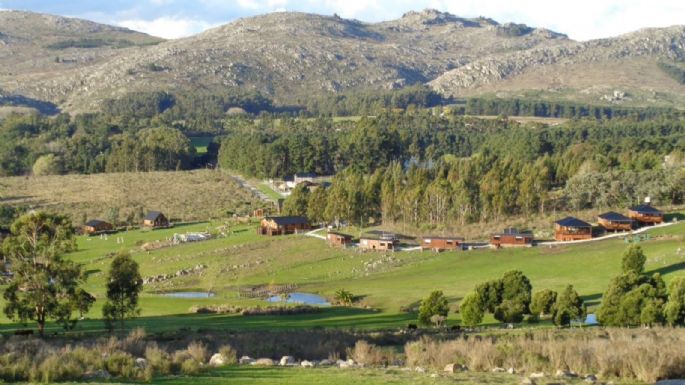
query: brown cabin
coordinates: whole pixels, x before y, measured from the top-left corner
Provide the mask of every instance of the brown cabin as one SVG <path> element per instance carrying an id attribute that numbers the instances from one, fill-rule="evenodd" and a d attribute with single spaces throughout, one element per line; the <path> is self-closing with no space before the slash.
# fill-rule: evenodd
<path id="1" fill-rule="evenodd" d="M 555 222 L 555 239 L 558 241 L 569 241 L 586 240 L 592 238 L 592 225 L 579 219 L 572 217 L 567 217 Z"/>
<path id="2" fill-rule="evenodd" d="M 143 220 L 143 227 L 152 228 L 164 228 L 169 227 L 169 221 L 165 215 L 158 211 L 150 211 Z"/>
<path id="3" fill-rule="evenodd" d="M 629 217 L 639 224 L 644 225 L 651 225 L 658 224 L 663 222 L 663 213 L 657 209 L 648 204 L 644 204 L 636 206 L 629 208 Z"/>
<path id="4" fill-rule="evenodd" d="M 421 250 L 432 250 L 438 252 L 448 250 L 454 250 L 461 249 L 462 245 L 465 239 L 461 237 L 444 237 L 422 236 L 421 239 Z"/>
<path id="5" fill-rule="evenodd" d="M 496 248 L 509 247 L 531 247 L 533 243 L 534 238 L 532 233 L 526 232 L 522 232 L 515 228 L 509 228 L 500 233 L 491 235 L 490 242 L 491 246 Z"/>
<path id="6" fill-rule="evenodd" d="M 628 231 L 632 230 L 633 223 L 632 219 L 623 215 L 619 213 L 613 212 L 608 212 L 602 214 L 598 216 L 598 224 L 603 228 L 608 231 Z"/>
<path id="7" fill-rule="evenodd" d="M 258 230 L 258 234 L 271 236 L 278 235 L 293 234 L 303 230 L 307 230 L 311 228 L 307 219 L 307 218 L 300 216 L 282 216 L 278 217 L 266 217 L 261 220 Z"/>
<path id="8" fill-rule="evenodd" d="M 96 234 L 113 230 L 113 225 L 105 221 L 95 219 L 89 221 L 84 224 L 83 229 L 84 234 Z"/>
<path id="9" fill-rule="evenodd" d="M 399 239 L 395 234 L 387 233 L 368 233 L 361 236 L 360 239 L 359 248 L 362 250 L 387 251 L 394 251 L 397 247 L 399 243 Z"/>
<path id="10" fill-rule="evenodd" d="M 335 232 L 328 232 L 326 237 L 328 242 L 331 247 L 346 247 L 352 243 L 352 237 L 351 235 Z"/>

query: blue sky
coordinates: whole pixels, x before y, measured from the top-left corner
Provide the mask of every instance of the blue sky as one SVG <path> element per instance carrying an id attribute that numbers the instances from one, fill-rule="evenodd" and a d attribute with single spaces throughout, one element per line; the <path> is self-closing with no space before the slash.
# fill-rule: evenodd
<path id="1" fill-rule="evenodd" d="M 327 14 L 337 13 L 341 16 L 371 22 L 397 18 L 407 11 L 434 8 L 465 17 L 487 16 L 501 22 L 521 22 L 538 27 L 544 27 L 567 34 L 572 38 L 582 40 L 613 36 L 646 27 L 662 27 L 677 24 L 685 24 L 685 0 L 575 0 L 571 1 L 539 0 L 382 0 L 375 1 L 335 0 L 153 0 L 0 0 L 0 9 L 16 9 L 83 18 L 105 23 L 123 26 L 167 38 L 176 38 L 190 35 L 239 18 L 275 11 L 300 11 Z"/>

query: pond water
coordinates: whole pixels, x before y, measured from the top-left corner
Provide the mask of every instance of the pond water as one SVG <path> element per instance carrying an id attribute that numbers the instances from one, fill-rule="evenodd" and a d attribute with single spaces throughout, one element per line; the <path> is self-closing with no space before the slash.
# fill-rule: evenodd
<path id="1" fill-rule="evenodd" d="M 214 297 L 216 293 L 210 292 L 169 292 L 167 293 L 163 293 L 161 294 L 162 296 L 178 298 L 207 298 Z"/>
<path id="2" fill-rule="evenodd" d="M 267 299 L 268 302 L 275 302 L 273 303 L 281 302 L 297 304 L 311 305 L 322 306 L 330 306 L 330 304 L 325 298 L 315 294 L 305 293 L 289 293 L 286 297 L 279 295 L 273 296 Z"/>
<path id="3" fill-rule="evenodd" d="M 587 314 L 586 318 L 584 322 L 585 325 L 598 325 L 598 323 L 597 318 L 595 314 Z"/>

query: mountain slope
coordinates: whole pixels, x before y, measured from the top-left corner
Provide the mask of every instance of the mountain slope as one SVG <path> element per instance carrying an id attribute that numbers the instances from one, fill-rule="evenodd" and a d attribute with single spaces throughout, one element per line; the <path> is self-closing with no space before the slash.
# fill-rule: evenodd
<path id="1" fill-rule="evenodd" d="M 572 41 L 562 34 L 518 24 L 500 24 L 490 19 L 467 19 L 432 10 L 409 12 L 399 19 L 380 23 L 368 23 L 312 14 L 283 12 L 242 19 L 188 38 L 161 42 L 144 34 L 79 20 L 16 12 L 0 13 L 0 20 L 10 14 L 25 18 L 23 36 L 17 24 L 0 23 L 0 38 L 6 45 L 23 47 L 21 56 L 12 56 L 0 42 L 0 68 L 19 68 L 0 73 L 0 88 L 33 99 L 50 101 L 71 112 L 95 110 L 102 100 L 137 91 L 204 91 L 228 93 L 237 91 L 256 90 L 273 97 L 278 104 L 299 104 L 312 95 L 359 89 L 391 89 L 413 84 L 428 84 L 442 94 L 457 96 L 483 95 L 540 97 L 589 102 L 610 102 L 628 105 L 660 105 L 685 106 L 685 85 L 663 71 L 662 64 L 667 61 L 677 68 L 685 58 L 685 26 L 643 30 L 614 38 L 582 42 Z M 109 43 L 93 48 L 62 47 L 101 37 Z M 75 62 L 57 63 L 56 55 L 75 57 Z M 119 39 L 134 42 L 116 45 Z"/>

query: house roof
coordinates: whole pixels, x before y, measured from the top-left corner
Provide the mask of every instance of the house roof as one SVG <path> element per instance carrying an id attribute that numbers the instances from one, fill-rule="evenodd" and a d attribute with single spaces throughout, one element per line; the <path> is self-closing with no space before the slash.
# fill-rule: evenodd
<path id="1" fill-rule="evenodd" d="M 313 178 L 317 176 L 315 173 L 311 172 L 308 172 L 304 173 L 296 173 L 294 176 L 298 178 Z"/>
<path id="2" fill-rule="evenodd" d="M 599 218 L 614 222 L 632 222 L 632 219 L 629 218 L 621 214 L 616 212 L 611 211 L 598 215 Z"/>
<path id="3" fill-rule="evenodd" d="M 592 225 L 586 222 L 581 220 L 574 217 L 568 217 L 564 218 L 555 222 L 561 226 L 566 227 L 592 227 Z"/>
<path id="4" fill-rule="evenodd" d="M 423 239 L 427 239 L 444 240 L 460 240 L 462 241 L 466 238 L 462 237 L 454 237 L 436 236 L 424 236 L 420 237 Z"/>
<path id="5" fill-rule="evenodd" d="M 520 231 L 519 229 L 515 228 L 511 227 L 513 228 L 506 228 L 500 233 L 496 233 L 492 235 L 499 236 L 506 235 L 527 236 L 532 237 L 533 235 L 531 232 L 527 231 Z"/>
<path id="6" fill-rule="evenodd" d="M 643 205 L 639 205 L 631 207 L 630 210 L 636 212 L 646 214 L 656 214 L 658 215 L 662 213 L 657 209 L 648 204 L 641 204 Z"/>
<path id="7" fill-rule="evenodd" d="M 96 227 L 100 225 L 108 225 L 109 223 L 105 221 L 97 219 L 92 219 L 85 223 L 85 226 L 94 227 Z"/>
<path id="8" fill-rule="evenodd" d="M 157 211 L 152 211 L 148 212 L 144 219 L 147 220 L 155 220 L 161 216 L 163 216 L 163 214 L 161 212 Z"/>
<path id="9" fill-rule="evenodd" d="M 307 224 L 309 223 L 307 219 L 307 218 L 300 216 L 281 216 L 277 217 L 266 217 L 267 220 L 272 220 L 278 225 L 288 225 L 303 224 Z"/>

